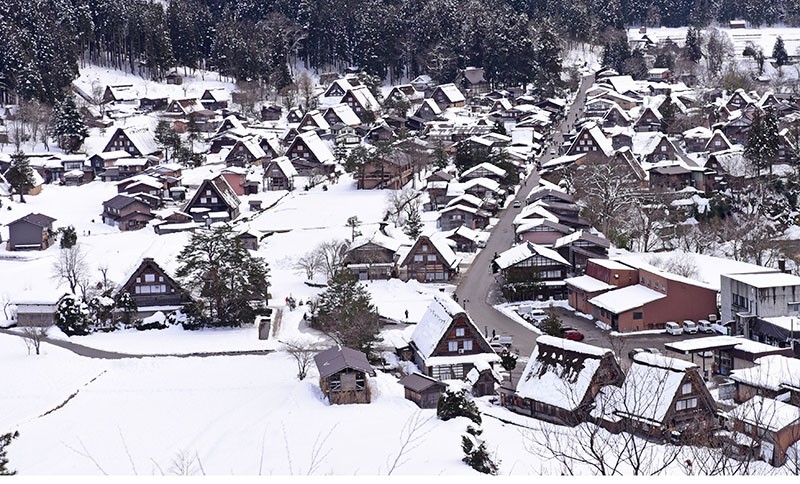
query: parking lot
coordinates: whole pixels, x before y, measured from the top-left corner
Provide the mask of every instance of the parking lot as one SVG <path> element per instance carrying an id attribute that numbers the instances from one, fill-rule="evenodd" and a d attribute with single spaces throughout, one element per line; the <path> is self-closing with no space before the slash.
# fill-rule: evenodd
<path id="1" fill-rule="evenodd" d="M 556 306 L 555 311 L 561 320 L 563 325 L 574 328 L 583 333 L 585 338 L 582 342 L 591 345 L 612 349 L 619 358 L 624 370 L 631 364 L 628 354 L 633 348 L 656 348 L 667 356 L 690 359 L 690 357 L 665 351 L 665 343 L 716 335 L 702 333 L 692 334 L 683 334 L 679 336 L 669 335 L 662 331 L 658 333 L 641 333 L 617 336 L 611 336 L 610 332 L 596 326 L 595 322 L 576 316 L 573 312 Z M 702 361 L 696 356 L 695 362 L 702 367 Z"/>

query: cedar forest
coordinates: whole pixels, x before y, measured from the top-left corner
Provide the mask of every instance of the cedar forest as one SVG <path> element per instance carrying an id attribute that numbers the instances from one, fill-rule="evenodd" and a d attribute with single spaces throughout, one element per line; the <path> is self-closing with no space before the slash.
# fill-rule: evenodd
<path id="1" fill-rule="evenodd" d="M 0 6 L 0 81 L 26 99 L 35 99 L 53 106 L 78 72 L 79 64 L 87 62 L 123 69 L 158 81 L 174 66 L 211 69 L 240 81 L 250 80 L 279 90 L 293 81 L 288 65 L 297 60 L 318 71 L 337 70 L 354 65 L 370 74 L 393 81 L 401 77 L 428 73 L 439 83 L 451 82 L 461 68 L 470 65 L 484 66 L 487 79 L 497 87 L 535 82 L 549 94 L 559 81 L 560 61 L 557 47 L 559 38 L 609 45 L 625 25 L 672 26 L 692 25 L 702 27 L 714 20 L 744 19 L 755 26 L 779 23 L 800 25 L 800 0 L 759 1 L 755 0 L 582 0 L 574 1 L 514 0 L 497 1 L 481 0 L 357 0 L 350 2 L 299 0 L 253 0 L 230 3 L 222 0 L 170 0 L 165 6 L 156 1 L 72 0 L 6 0 Z"/>

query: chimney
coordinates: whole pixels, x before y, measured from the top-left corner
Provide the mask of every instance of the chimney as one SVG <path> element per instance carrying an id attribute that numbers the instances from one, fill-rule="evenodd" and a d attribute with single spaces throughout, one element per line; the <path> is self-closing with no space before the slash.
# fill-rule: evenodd
<path id="1" fill-rule="evenodd" d="M 779 271 L 783 273 L 787 273 L 786 266 L 786 261 L 784 258 L 780 258 L 777 262 Z"/>

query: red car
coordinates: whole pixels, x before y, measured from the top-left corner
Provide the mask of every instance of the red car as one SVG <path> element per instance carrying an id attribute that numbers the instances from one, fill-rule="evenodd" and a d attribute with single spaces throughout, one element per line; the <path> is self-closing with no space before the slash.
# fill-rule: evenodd
<path id="1" fill-rule="evenodd" d="M 580 332 L 579 331 L 570 329 L 563 332 L 563 337 L 569 340 L 577 341 L 581 341 L 584 339 L 584 335 Z"/>

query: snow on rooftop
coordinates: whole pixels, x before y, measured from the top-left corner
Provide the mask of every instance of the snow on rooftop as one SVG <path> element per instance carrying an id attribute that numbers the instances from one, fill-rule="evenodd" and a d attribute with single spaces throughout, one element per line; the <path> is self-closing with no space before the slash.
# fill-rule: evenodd
<path id="1" fill-rule="evenodd" d="M 495 262 L 500 269 L 504 269 L 537 255 L 553 261 L 560 264 L 567 265 L 571 265 L 560 254 L 552 249 L 536 244 L 528 242 L 516 246 L 501 253 L 495 261 Z"/>
<path id="2" fill-rule="evenodd" d="M 584 275 L 565 279 L 564 282 L 568 285 L 587 292 L 595 292 L 614 289 L 616 286 L 611 285 L 587 275 Z"/>
<path id="3" fill-rule="evenodd" d="M 619 314 L 666 297 L 666 295 L 639 284 L 636 284 L 604 293 L 589 300 L 589 303 L 610 311 L 615 314 Z"/>
<path id="4" fill-rule="evenodd" d="M 776 432 L 800 420 L 800 407 L 792 405 L 776 400 L 757 395 L 730 411 L 730 413 L 734 418 L 742 421 L 773 432 Z"/>
<path id="5" fill-rule="evenodd" d="M 437 295 L 428 307 L 427 311 L 417 325 L 412 335 L 412 339 L 423 357 L 427 359 L 431 356 L 435 348 L 456 315 L 462 313 L 466 314 L 461 306 L 449 297 Z"/>
<path id="6" fill-rule="evenodd" d="M 800 360 L 780 355 L 768 355 L 755 360 L 756 365 L 749 368 L 732 370 L 730 377 L 732 380 L 753 386 L 768 389 L 774 391 L 779 391 L 782 389 L 781 385 L 784 384 L 795 387 L 800 387 Z"/>
<path id="7" fill-rule="evenodd" d="M 769 269 L 774 272 L 766 272 L 751 274 L 730 274 L 727 276 L 731 279 L 754 287 L 759 289 L 768 288 L 788 286 L 800 286 L 800 277 L 790 274 L 775 271 L 774 269 Z"/>

